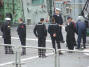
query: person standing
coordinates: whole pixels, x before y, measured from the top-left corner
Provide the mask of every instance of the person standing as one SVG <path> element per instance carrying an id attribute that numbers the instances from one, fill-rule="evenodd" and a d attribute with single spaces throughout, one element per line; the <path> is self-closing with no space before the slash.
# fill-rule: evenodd
<path id="1" fill-rule="evenodd" d="M 52 45 L 56 52 L 56 49 L 61 49 L 60 43 L 61 39 L 60 40 L 61 32 L 60 34 L 61 31 L 59 26 L 56 22 L 55 24 L 55 20 L 53 16 L 52 20 L 52 24 L 49 25 L 48 30 L 49 33 L 51 37 L 52 43 Z M 59 55 L 62 54 L 59 50 Z M 56 45 L 57 42 L 57 47 Z M 55 42 L 56 42 L 56 43 L 55 44 Z"/>
<path id="2" fill-rule="evenodd" d="M 36 25 L 34 29 L 34 33 L 35 35 L 38 39 L 38 47 L 46 47 L 46 41 L 47 31 L 46 26 L 42 23 L 44 23 L 44 18 L 41 18 L 39 23 L 37 24 Z M 45 52 L 46 54 L 46 49 L 38 49 L 38 53 L 39 57 L 46 57 Z"/>
<path id="3" fill-rule="evenodd" d="M 5 17 L 5 21 L 1 26 L 1 31 L 3 34 L 4 44 L 9 44 L 10 45 L 11 43 L 11 24 L 10 26 L 11 19 L 7 17 L 6 19 Z M 6 46 L 5 47 L 5 54 L 13 54 L 13 51 L 11 46 Z"/>
<path id="4" fill-rule="evenodd" d="M 67 31 L 66 40 L 67 46 L 69 50 L 74 50 L 75 40 L 75 33 L 76 31 L 75 24 L 72 20 L 72 17 L 68 17 L 67 19 L 67 23 L 68 22 L 66 27 L 65 28 L 66 33 Z"/>
<path id="5" fill-rule="evenodd" d="M 22 46 L 26 46 L 26 27 L 25 23 L 24 23 L 22 18 L 21 18 L 18 20 L 19 24 L 17 30 L 21 43 Z M 26 55 L 26 48 L 23 47 L 22 50 L 22 54 L 20 55 Z"/>
<path id="6" fill-rule="evenodd" d="M 86 46 L 86 24 L 85 24 L 83 16 L 78 16 L 78 19 L 76 25 L 77 32 L 78 36 L 77 41 L 78 42 L 77 49 L 81 49 L 80 48 L 81 39 L 83 38 L 83 47 L 85 50 Z"/>
<path id="7" fill-rule="evenodd" d="M 63 19 L 60 13 L 61 10 L 58 8 L 56 8 L 55 13 L 53 16 L 55 18 L 55 22 L 59 25 L 61 33 L 60 31 L 60 33 L 61 37 L 60 35 L 61 41 L 60 42 L 64 43 L 65 42 L 63 38 L 62 32 L 63 20 Z"/>

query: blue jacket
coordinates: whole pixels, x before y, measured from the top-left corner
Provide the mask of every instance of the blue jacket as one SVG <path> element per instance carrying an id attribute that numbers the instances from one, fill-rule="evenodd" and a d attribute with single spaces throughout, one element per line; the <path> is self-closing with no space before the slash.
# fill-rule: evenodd
<path id="1" fill-rule="evenodd" d="M 76 26 L 77 33 L 79 33 L 85 31 L 86 31 L 86 24 L 85 23 L 81 21 L 77 21 Z"/>

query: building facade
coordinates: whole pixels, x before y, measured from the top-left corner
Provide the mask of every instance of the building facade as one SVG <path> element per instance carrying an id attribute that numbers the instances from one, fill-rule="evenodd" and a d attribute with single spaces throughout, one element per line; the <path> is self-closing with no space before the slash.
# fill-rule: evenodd
<path id="1" fill-rule="evenodd" d="M 61 9 L 62 11 L 62 13 L 66 21 L 66 17 L 68 16 L 72 16 L 75 21 L 76 19 L 76 17 L 80 15 L 85 3 L 87 0 L 56 0 L 55 5 L 56 3 L 56 7 Z"/>
<path id="2" fill-rule="evenodd" d="M 27 24 L 35 24 L 39 22 L 40 18 L 44 18 L 46 19 L 50 16 L 47 16 L 52 14 L 50 12 L 51 10 L 53 15 L 54 8 L 60 8 L 62 12 L 64 19 L 65 21 L 67 16 L 72 16 L 75 21 L 77 19 L 75 18 L 79 15 L 80 15 L 81 12 L 84 5 L 86 1 L 87 0 L 0 0 L 0 22 L 4 21 L 5 15 L 7 13 L 11 13 L 13 18 L 13 24 L 17 23 L 18 18 L 21 18 L 22 17 L 25 21 Z M 54 1 L 54 4 L 52 5 L 49 4 L 52 2 Z"/>
<path id="3" fill-rule="evenodd" d="M 0 0 L 0 5 L 1 3 L 0 10 L 0 22 L 4 22 L 4 20 L 6 16 L 7 12 L 9 14 L 11 14 L 12 18 L 12 24 L 16 23 L 18 19 L 19 18 L 23 16 L 24 16 L 23 13 L 22 0 Z"/>

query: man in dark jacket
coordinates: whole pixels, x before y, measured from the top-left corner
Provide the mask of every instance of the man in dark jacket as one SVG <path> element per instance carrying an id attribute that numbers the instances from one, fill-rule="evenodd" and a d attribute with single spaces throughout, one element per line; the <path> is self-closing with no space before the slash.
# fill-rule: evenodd
<path id="1" fill-rule="evenodd" d="M 41 18 L 39 23 L 35 26 L 34 31 L 35 36 L 38 38 L 38 47 L 46 47 L 46 39 L 47 33 L 46 26 L 42 23 L 44 23 L 44 18 Z M 45 52 L 46 54 L 46 50 L 44 49 L 38 49 L 38 53 L 39 57 L 46 57 Z"/>
<path id="2" fill-rule="evenodd" d="M 3 34 L 4 44 L 11 44 L 11 31 L 10 26 L 11 28 L 10 23 L 11 19 L 9 18 L 5 18 L 6 21 L 2 24 L 1 29 L 1 30 Z M 11 46 L 5 46 L 5 54 L 13 54 L 13 51 Z"/>
<path id="3" fill-rule="evenodd" d="M 19 25 L 17 29 L 17 30 L 21 43 L 22 46 L 26 46 L 26 26 L 23 21 L 21 17 L 19 20 L 18 20 L 20 24 Z M 26 48 L 23 47 L 22 50 L 22 55 L 26 55 Z"/>
<path id="4" fill-rule="evenodd" d="M 65 42 L 63 39 L 62 31 L 63 19 L 60 13 L 61 10 L 58 8 L 56 8 L 55 15 L 52 16 L 55 18 L 55 22 L 59 25 L 61 33 L 60 31 L 60 35 L 62 36 L 60 36 L 62 44 L 63 43 Z"/>
<path id="5" fill-rule="evenodd" d="M 60 33 L 61 31 L 59 26 L 56 22 L 55 24 L 55 20 L 56 19 L 52 18 L 52 24 L 49 25 L 48 30 L 49 33 L 51 37 L 53 47 L 56 51 L 56 49 L 60 49 L 61 48 L 60 45 L 60 40 L 61 42 L 60 35 L 61 37 Z M 62 54 L 59 50 L 59 55 Z M 57 42 L 57 47 L 56 45 Z M 55 44 L 55 42 L 56 42 L 56 43 Z"/>
<path id="6" fill-rule="evenodd" d="M 84 21 L 84 18 L 82 16 L 78 16 L 78 21 L 77 19 L 76 27 L 78 36 L 77 43 L 78 41 L 77 49 L 80 49 L 81 38 L 83 38 L 83 48 L 86 48 L 86 44 L 85 46 L 86 42 L 86 25 Z"/>

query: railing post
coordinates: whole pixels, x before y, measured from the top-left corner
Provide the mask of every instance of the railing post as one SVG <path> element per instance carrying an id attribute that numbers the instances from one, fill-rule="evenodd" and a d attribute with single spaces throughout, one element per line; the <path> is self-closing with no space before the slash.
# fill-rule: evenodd
<path id="1" fill-rule="evenodd" d="M 55 60 L 54 64 L 55 62 L 55 67 L 57 67 L 57 52 L 55 48 Z"/>
<path id="2" fill-rule="evenodd" d="M 21 48 L 19 47 L 16 48 L 16 52 L 15 55 L 16 53 L 15 57 L 16 55 L 15 60 L 15 64 L 16 66 L 14 67 L 21 67 L 21 53 L 19 49 Z"/>
<path id="3" fill-rule="evenodd" d="M 55 67 L 60 67 L 59 63 L 60 65 L 59 60 L 60 60 L 59 57 L 59 52 L 56 44 L 55 46 Z"/>

